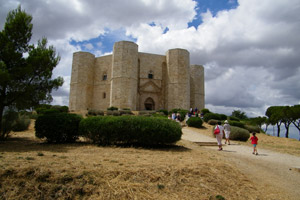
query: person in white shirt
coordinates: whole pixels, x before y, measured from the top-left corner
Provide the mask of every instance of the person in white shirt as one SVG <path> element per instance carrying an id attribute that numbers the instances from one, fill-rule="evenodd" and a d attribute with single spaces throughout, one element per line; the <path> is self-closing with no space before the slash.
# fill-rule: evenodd
<path id="1" fill-rule="evenodd" d="M 216 133 L 216 137 L 219 148 L 218 150 L 220 151 L 223 150 L 222 145 L 222 141 L 224 130 L 223 125 L 222 127 L 221 122 L 218 122 L 217 126 L 215 127 L 215 131 L 218 127 L 220 132 L 217 134 Z"/>
<path id="2" fill-rule="evenodd" d="M 230 133 L 231 129 L 229 124 L 227 120 L 225 120 L 224 128 L 225 134 L 225 143 L 226 145 L 228 141 L 228 145 L 230 145 L 230 139 L 229 141 Z"/>

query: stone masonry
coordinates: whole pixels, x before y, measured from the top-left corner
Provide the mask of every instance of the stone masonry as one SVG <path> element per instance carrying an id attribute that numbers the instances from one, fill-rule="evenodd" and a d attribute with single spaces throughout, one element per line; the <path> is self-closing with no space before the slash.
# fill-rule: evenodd
<path id="1" fill-rule="evenodd" d="M 86 52 L 75 52 L 73 55 L 73 61 L 70 88 L 69 109 L 74 112 L 79 112 L 86 111 L 90 109 L 101 110 L 105 110 L 109 107 L 113 106 L 121 109 L 128 108 L 132 110 L 154 110 L 165 109 L 170 110 L 174 108 L 189 109 L 190 107 L 194 108 L 203 109 L 205 105 L 204 98 L 204 68 L 200 65 L 190 65 L 189 51 L 182 49 L 171 49 L 166 52 L 166 55 L 158 55 L 138 52 L 138 45 L 132 42 L 126 41 L 115 42 L 112 55 L 97 57 L 90 53 Z"/>

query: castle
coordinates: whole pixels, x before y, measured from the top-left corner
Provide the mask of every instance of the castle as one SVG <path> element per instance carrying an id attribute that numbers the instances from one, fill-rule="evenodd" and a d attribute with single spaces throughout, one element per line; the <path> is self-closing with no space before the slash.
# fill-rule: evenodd
<path id="1" fill-rule="evenodd" d="M 70 88 L 69 107 L 70 111 L 78 112 L 91 109 L 100 110 L 105 110 L 109 107 L 113 106 L 121 109 L 128 108 L 135 111 L 146 110 L 154 110 L 179 108 L 184 109 L 195 108 L 204 109 L 204 70 L 203 66 L 197 65 L 190 65 L 189 51 L 182 49 L 171 49 L 166 52 L 166 55 L 160 55 L 138 52 L 138 46 L 135 42 L 121 41 L 114 44 L 112 55 L 97 57 L 90 53 L 86 52 L 74 52 L 73 57 L 72 70 Z"/>

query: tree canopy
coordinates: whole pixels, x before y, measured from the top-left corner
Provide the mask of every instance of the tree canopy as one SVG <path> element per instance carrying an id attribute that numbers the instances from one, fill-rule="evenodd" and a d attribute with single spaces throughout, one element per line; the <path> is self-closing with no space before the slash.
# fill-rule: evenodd
<path id="1" fill-rule="evenodd" d="M 268 118 L 270 123 L 273 125 L 277 125 L 277 134 L 278 138 L 280 135 L 280 127 L 282 123 L 285 125 L 286 131 L 285 137 L 289 138 L 289 127 L 292 122 L 299 131 L 300 131 L 300 105 L 295 105 L 293 106 L 272 106 L 267 109 L 265 114 Z"/>
<path id="2" fill-rule="evenodd" d="M 241 120 L 248 119 L 248 118 L 245 113 L 246 112 L 243 112 L 239 110 L 235 110 L 233 111 L 231 116 L 236 117 Z"/>
<path id="3" fill-rule="evenodd" d="M 4 108 L 11 107 L 18 109 L 27 109 L 37 105 L 42 102 L 51 102 L 52 98 L 51 93 L 53 89 L 56 89 L 63 84 L 63 79 L 59 77 L 51 80 L 53 70 L 59 62 L 60 58 L 57 54 L 53 46 L 47 47 L 47 39 L 43 38 L 39 40 L 37 45 L 29 44 L 32 34 L 32 16 L 21 10 L 21 5 L 18 8 L 8 13 L 4 27 L 4 28 L 0 33 L 0 123 L 0 139 L 4 134 L 2 128 L 2 121 Z"/>

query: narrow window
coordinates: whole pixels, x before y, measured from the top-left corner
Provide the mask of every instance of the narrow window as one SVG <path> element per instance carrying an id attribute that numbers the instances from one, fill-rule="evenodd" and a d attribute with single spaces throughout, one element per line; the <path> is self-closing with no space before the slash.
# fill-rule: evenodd
<path id="1" fill-rule="evenodd" d="M 103 76 L 103 80 L 107 80 L 107 74 L 104 74 Z"/>
<path id="2" fill-rule="evenodd" d="M 103 99 L 107 98 L 106 97 L 106 93 L 104 91 L 103 95 Z"/>
<path id="3" fill-rule="evenodd" d="M 148 77 L 149 79 L 153 79 L 153 73 L 151 69 L 149 73 L 148 72 Z"/>

